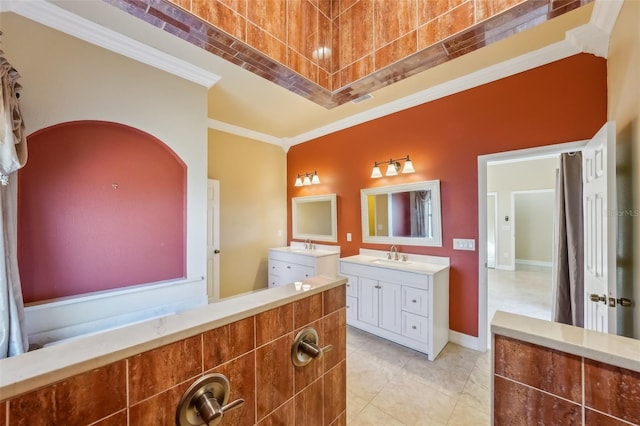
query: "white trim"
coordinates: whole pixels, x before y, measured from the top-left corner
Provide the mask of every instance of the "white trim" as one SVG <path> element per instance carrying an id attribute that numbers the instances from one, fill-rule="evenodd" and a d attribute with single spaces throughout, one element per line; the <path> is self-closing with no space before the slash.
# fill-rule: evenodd
<path id="1" fill-rule="evenodd" d="M 285 143 L 283 138 L 280 138 L 238 126 L 209 118 L 208 121 L 208 128 L 217 130 L 242 137 L 244 137 L 255 140 L 284 147 Z"/>
<path id="2" fill-rule="evenodd" d="M 498 268 L 499 262 L 499 251 L 498 222 L 498 208 L 499 204 L 498 200 L 499 192 L 495 191 L 491 191 L 486 194 L 487 198 L 493 197 L 494 211 L 494 256 L 494 263 L 493 268 Z M 489 269 L 488 260 L 488 252 L 487 255 L 487 266 Z M 488 241 L 488 234 L 487 239 Z"/>
<path id="3" fill-rule="evenodd" d="M 205 87 L 210 88 L 218 82 L 221 77 L 214 73 L 121 34 L 59 7 L 48 1 L 42 0 L 21 1 L 9 0 L 1 0 L 0 5 L 0 11 L 10 11 L 29 19 L 80 39 L 148 65 L 157 68 Z"/>
<path id="4" fill-rule="evenodd" d="M 487 170 L 487 164 L 499 161 L 509 161 L 521 159 L 525 157 L 537 157 L 581 150 L 589 141 L 585 140 L 512 151 L 483 155 L 478 156 L 478 251 L 478 272 L 479 276 L 478 285 L 478 344 L 480 348 L 486 348 L 488 343 L 487 325 L 488 321 L 488 281 L 486 264 L 487 258 L 486 246 L 487 242 L 486 216 Z M 502 265 L 498 264 L 495 269 L 502 269 Z"/>
<path id="5" fill-rule="evenodd" d="M 552 267 L 552 262 L 542 261 L 523 259 L 515 259 L 515 264 L 518 265 L 518 264 L 532 266 L 537 266 L 541 267 L 550 268 Z"/>
<path id="6" fill-rule="evenodd" d="M 458 332 L 453 330 L 449 330 L 449 342 L 471 349 L 476 350 L 483 352 L 487 351 L 486 345 L 482 346 L 479 345 L 479 338 Z"/>

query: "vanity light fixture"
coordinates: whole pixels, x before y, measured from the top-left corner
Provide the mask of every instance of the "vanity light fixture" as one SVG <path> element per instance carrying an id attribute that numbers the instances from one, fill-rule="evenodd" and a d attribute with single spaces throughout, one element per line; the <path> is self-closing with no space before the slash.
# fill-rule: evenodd
<path id="1" fill-rule="evenodd" d="M 402 167 L 402 173 L 414 173 L 415 170 L 408 154 L 407 156 L 402 158 L 396 159 L 391 159 L 387 161 L 374 162 L 374 166 L 372 171 L 371 178 L 379 178 L 383 176 L 382 171 L 381 173 L 380 165 L 384 164 L 388 164 L 385 176 L 396 176 Z M 404 166 L 401 165 L 400 161 L 404 161 Z"/>
<path id="2" fill-rule="evenodd" d="M 303 174 L 298 174 L 295 182 L 294 186 L 298 187 L 301 186 L 305 186 L 315 184 L 319 184 L 320 182 L 319 177 L 316 170 L 312 173 L 306 172 Z"/>

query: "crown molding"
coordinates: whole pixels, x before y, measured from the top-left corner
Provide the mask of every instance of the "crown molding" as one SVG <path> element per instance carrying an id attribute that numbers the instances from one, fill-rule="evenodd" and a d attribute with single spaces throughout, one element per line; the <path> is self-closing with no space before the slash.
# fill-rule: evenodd
<path id="1" fill-rule="evenodd" d="M 0 5 L 0 12 L 12 12 L 44 25 L 106 49 L 167 72 L 207 88 L 210 88 L 220 80 L 220 76 L 188 62 L 161 51 L 97 24 L 44 0 L 19 1 L 13 0 L 1 0 Z"/>
<path id="2" fill-rule="evenodd" d="M 208 128 L 218 130 L 227 133 L 271 144 L 277 145 L 286 150 L 283 138 L 280 138 L 231 124 L 210 118 L 208 120 Z"/>

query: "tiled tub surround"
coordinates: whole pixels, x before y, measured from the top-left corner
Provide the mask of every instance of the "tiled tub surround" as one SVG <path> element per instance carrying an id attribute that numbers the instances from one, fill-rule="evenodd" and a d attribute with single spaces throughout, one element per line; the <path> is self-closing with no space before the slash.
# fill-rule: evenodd
<path id="1" fill-rule="evenodd" d="M 594 0 L 143 0 L 103 0 L 118 8 L 327 108 L 332 108 L 430 68 L 520 32 L 589 3 Z"/>
<path id="2" fill-rule="evenodd" d="M 600 333 L 575 327 L 498 311 L 494 317 L 491 327 L 493 336 L 493 391 L 492 412 L 494 425 L 533 424 L 558 425 L 640 425 L 640 341 L 619 336 Z"/>
<path id="3" fill-rule="evenodd" d="M 175 412 L 181 396 L 196 379 L 206 373 L 218 372 L 227 376 L 231 386 L 230 401 L 239 398 L 246 399 L 243 406 L 225 415 L 223 425 L 346 425 L 346 341 L 345 280 L 316 277 L 306 281 L 313 286 L 308 292 L 296 291 L 293 284 L 230 299 L 186 312 L 75 340 L 0 361 L 0 425 L 175 425 Z M 318 331 L 320 345 L 334 344 L 334 349 L 305 367 L 295 368 L 291 361 L 291 346 L 297 331 L 310 325 Z"/>

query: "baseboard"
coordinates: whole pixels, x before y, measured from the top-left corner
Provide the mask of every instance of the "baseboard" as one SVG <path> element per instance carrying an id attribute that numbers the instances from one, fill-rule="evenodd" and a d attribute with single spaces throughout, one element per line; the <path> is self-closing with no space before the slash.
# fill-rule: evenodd
<path id="1" fill-rule="evenodd" d="M 515 269 L 515 267 L 510 265 L 498 264 L 497 263 L 495 269 L 500 270 L 514 271 Z"/>
<path id="2" fill-rule="evenodd" d="M 479 341 L 478 337 L 472 336 L 458 332 L 453 330 L 449 330 L 449 342 L 454 343 L 469 349 L 478 350 L 485 352 L 487 348 L 479 349 Z"/>
<path id="3" fill-rule="evenodd" d="M 516 259 L 515 262 L 517 264 L 532 266 L 536 266 L 545 267 L 551 268 L 553 266 L 551 262 L 540 261 L 523 259 Z"/>

